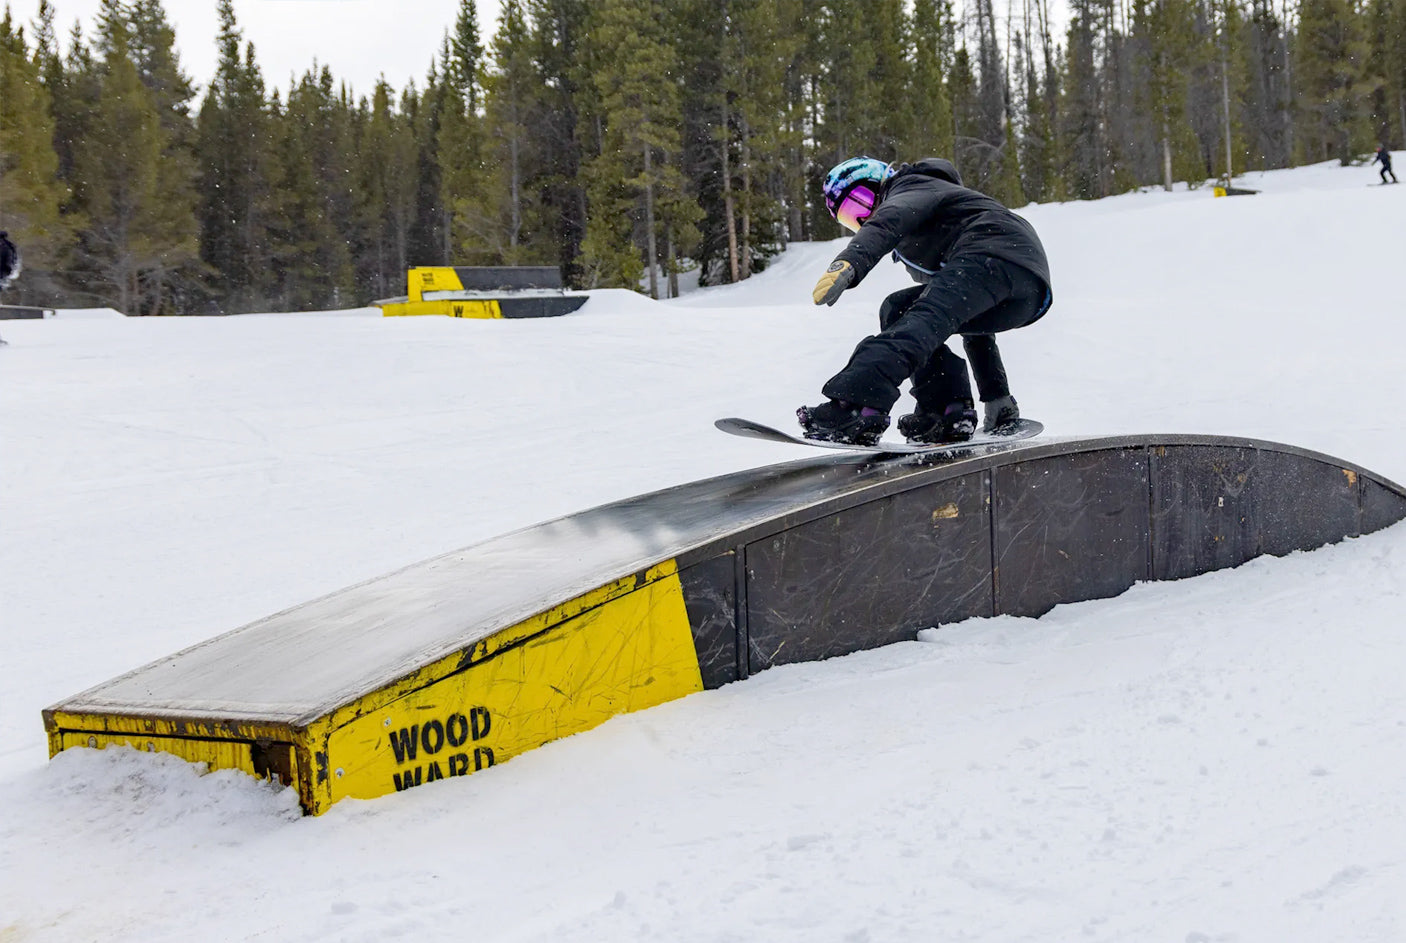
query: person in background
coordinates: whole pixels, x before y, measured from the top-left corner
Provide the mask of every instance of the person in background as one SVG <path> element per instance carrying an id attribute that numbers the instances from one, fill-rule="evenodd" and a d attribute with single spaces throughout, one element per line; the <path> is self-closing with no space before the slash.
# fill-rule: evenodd
<path id="1" fill-rule="evenodd" d="M 1376 149 L 1375 156 L 1372 163 L 1375 164 L 1379 162 L 1382 164 L 1380 175 L 1382 184 L 1399 182 L 1396 177 L 1392 168 L 1392 164 L 1390 152 L 1386 148 L 1384 144 L 1380 144 Z M 1390 181 L 1387 180 L 1389 174 L 1390 176 Z"/>
<path id="2" fill-rule="evenodd" d="M 19 276 L 21 269 L 21 259 L 19 249 L 10 238 L 7 231 L 0 231 L 0 291 L 4 290 Z M 7 343 L 0 337 L 0 345 Z"/>

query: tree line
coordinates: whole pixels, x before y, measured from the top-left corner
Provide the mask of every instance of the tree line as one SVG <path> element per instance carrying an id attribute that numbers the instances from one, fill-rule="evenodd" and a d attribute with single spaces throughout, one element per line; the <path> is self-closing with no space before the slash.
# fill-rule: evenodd
<path id="1" fill-rule="evenodd" d="M 384 81 L 361 98 L 315 61 L 283 94 L 269 88 L 229 0 L 219 0 L 218 67 L 202 91 L 183 69 L 162 0 L 104 0 L 90 37 L 75 25 L 61 51 L 51 2 L 26 29 L 7 12 L 0 22 L 0 221 L 25 251 L 26 275 L 6 299 L 61 305 L 110 305 L 130 314 L 229 313 L 345 307 L 400 294 L 410 265 L 559 265 L 574 288 L 629 286 L 659 297 L 677 294 L 679 274 L 696 269 L 703 285 L 739 281 L 762 269 L 787 242 L 840 236 L 819 199 L 819 181 L 834 162 L 862 153 L 893 161 L 948 155 L 969 184 L 1007 203 L 1096 198 L 1132 189 L 1360 155 L 1406 136 L 1406 0 L 1176 0 L 1068 0 L 1066 26 L 1053 25 L 1049 0 L 968 0 L 959 12 L 951 0 L 507 0 L 486 43 L 474 0 L 463 0 L 423 81 L 397 91 Z"/>

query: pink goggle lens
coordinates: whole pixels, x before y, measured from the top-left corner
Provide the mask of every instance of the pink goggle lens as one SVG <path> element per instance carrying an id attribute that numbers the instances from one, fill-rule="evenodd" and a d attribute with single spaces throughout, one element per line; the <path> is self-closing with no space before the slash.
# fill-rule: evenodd
<path id="1" fill-rule="evenodd" d="M 872 215 L 876 202 L 876 194 L 866 186 L 855 186 L 849 190 L 836 208 L 835 217 L 840 224 L 851 231 L 856 232 L 860 229 L 861 224 Z"/>

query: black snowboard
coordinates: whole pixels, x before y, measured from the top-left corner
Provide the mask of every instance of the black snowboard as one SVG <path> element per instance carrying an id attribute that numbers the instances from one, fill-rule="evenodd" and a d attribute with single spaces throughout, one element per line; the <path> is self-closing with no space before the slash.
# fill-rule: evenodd
<path id="1" fill-rule="evenodd" d="M 738 436 L 825 448 L 882 454 L 950 452 L 1033 437 L 1042 432 L 1044 427 L 1040 422 L 1022 418 L 988 433 L 978 433 L 971 439 L 959 443 L 931 444 L 889 441 L 882 440 L 871 446 L 817 440 L 791 434 L 747 419 L 732 417 L 715 420 L 715 426 L 722 431 Z"/>

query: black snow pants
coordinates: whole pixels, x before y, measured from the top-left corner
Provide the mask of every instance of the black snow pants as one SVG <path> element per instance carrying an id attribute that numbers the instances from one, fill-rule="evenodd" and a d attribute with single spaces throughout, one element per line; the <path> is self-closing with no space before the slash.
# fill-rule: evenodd
<path id="1" fill-rule="evenodd" d="M 950 336 L 962 334 L 965 352 L 971 359 L 981 400 L 987 402 L 1011 394 L 994 334 L 1030 325 L 1044 315 L 1052 303 L 1052 292 L 1040 277 L 1012 263 L 990 257 L 953 259 L 925 283 L 889 295 L 880 309 L 880 333 L 861 340 L 844 369 L 825 384 L 822 391 L 828 397 L 888 412 L 900 396 L 900 384 L 911 377 L 913 394 L 920 410 L 940 413 L 950 403 L 973 398 L 965 361 L 946 346 Z"/>

